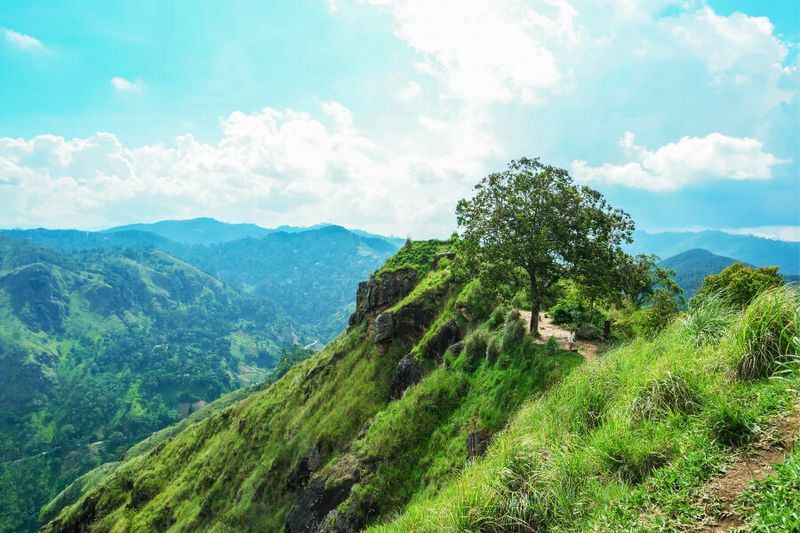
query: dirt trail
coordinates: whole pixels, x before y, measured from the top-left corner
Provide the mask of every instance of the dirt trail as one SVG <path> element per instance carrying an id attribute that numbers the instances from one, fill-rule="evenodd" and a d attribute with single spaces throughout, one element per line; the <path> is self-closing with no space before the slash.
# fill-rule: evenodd
<path id="1" fill-rule="evenodd" d="M 561 348 L 567 349 L 567 339 L 570 333 L 569 331 L 553 323 L 552 319 L 540 313 L 539 328 L 540 337 L 535 340 L 538 343 L 544 344 L 549 338 L 553 337 Z M 575 346 L 577 352 L 589 361 L 595 360 L 598 351 L 603 343 L 588 341 L 576 341 Z M 531 315 L 531 311 L 520 310 L 520 314 L 527 326 L 530 330 Z"/>
<path id="2" fill-rule="evenodd" d="M 752 481 L 763 479 L 773 473 L 773 466 L 785 460 L 800 427 L 800 405 L 793 415 L 778 418 L 775 423 L 776 429 L 775 434 L 766 436 L 757 448 L 754 453 L 741 457 L 739 461 L 728 468 L 722 476 L 712 481 L 709 487 L 711 501 L 719 505 L 712 516 L 708 518 L 705 526 L 697 529 L 703 533 L 720 532 L 743 526 L 743 518 L 736 513 L 734 506 L 736 498 L 742 493 Z"/>

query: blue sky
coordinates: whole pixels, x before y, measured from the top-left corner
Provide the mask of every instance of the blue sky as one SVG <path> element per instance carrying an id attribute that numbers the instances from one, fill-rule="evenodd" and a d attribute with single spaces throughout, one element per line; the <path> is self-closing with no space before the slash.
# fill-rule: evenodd
<path id="1" fill-rule="evenodd" d="M 518 156 L 536 156 L 568 169 L 577 180 L 597 188 L 633 215 L 639 228 L 651 230 L 719 228 L 800 240 L 798 57 L 800 18 L 796 1 L 557 0 L 364 0 L 231 1 L 49 2 L 0 0 L 0 226 L 97 228 L 130 222 L 201 216 L 271 225 L 328 222 L 417 238 L 449 234 L 454 228 L 454 205 L 484 175 Z"/>

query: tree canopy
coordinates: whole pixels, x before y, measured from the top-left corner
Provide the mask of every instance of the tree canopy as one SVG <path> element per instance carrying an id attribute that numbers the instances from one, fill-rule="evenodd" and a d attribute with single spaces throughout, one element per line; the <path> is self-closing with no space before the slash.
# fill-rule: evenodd
<path id="1" fill-rule="evenodd" d="M 510 162 L 506 170 L 488 175 L 476 185 L 474 198 L 459 201 L 456 211 L 458 224 L 463 232 L 462 246 L 469 264 L 483 280 L 496 281 L 523 276 L 530 287 L 532 306 L 531 333 L 538 334 L 538 318 L 543 296 L 552 285 L 564 277 L 573 277 L 587 284 L 609 284 L 608 270 L 616 268 L 620 257 L 625 257 L 620 245 L 630 241 L 634 225 L 628 213 L 610 206 L 601 193 L 588 187 L 575 184 L 566 170 L 541 163 L 538 159 L 523 158 Z"/>
<path id="2" fill-rule="evenodd" d="M 785 284 L 777 266 L 754 268 L 737 261 L 722 270 L 719 274 L 711 275 L 705 278 L 700 289 L 693 299 L 695 304 L 712 294 L 719 293 L 730 304 L 735 307 L 744 307 L 760 293 L 770 288 Z"/>

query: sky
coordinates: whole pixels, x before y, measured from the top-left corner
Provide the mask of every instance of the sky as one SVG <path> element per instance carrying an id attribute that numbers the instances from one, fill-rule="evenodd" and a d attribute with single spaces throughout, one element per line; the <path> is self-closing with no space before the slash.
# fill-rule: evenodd
<path id="1" fill-rule="evenodd" d="M 798 2 L 781 0 L 271 0 L 73 1 L 0 0 L 0 226 L 97 229 L 121 224 L 203 216 L 272 227 L 330 222 L 380 233 L 419 238 L 446 236 L 456 229 L 454 209 L 481 178 L 519 157 L 533 157 L 568 170 L 576 182 L 599 189 L 613 205 L 629 212 L 639 228 L 650 231 L 716 229 L 800 241 L 800 8 Z"/>

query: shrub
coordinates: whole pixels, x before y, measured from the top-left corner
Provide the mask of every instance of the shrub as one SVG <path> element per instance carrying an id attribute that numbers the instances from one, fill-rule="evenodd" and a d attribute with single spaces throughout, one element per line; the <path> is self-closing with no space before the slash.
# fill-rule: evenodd
<path id="1" fill-rule="evenodd" d="M 722 399 L 716 401 L 708 413 L 708 426 L 713 436 L 722 444 L 730 446 L 738 446 L 752 441 L 761 430 L 756 423 L 755 416 L 748 412 L 740 404 Z"/>
<path id="2" fill-rule="evenodd" d="M 550 337 L 547 341 L 544 346 L 544 354 L 547 356 L 553 356 L 557 354 L 559 350 L 558 344 L 554 337 Z"/>
<path id="3" fill-rule="evenodd" d="M 477 331 L 468 336 L 464 344 L 464 349 L 467 359 L 467 364 L 470 369 L 476 368 L 480 362 L 485 356 L 487 352 L 488 342 L 487 334 Z"/>
<path id="4" fill-rule="evenodd" d="M 778 267 L 771 267 L 753 268 L 737 262 L 725 268 L 718 274 L 706 277 L 695 298 L 698 302 L 711 295 L 720 294 L 734 307 L 739 308 L 746 306 L 762 292 L 783 285 L 784 281 L 782 276 L 778 272 Z"/>
<path id="5" fill-rule="evenodd" d="M 771 376 L 779 366 L 797 355 L 794 338 L 800 336 L 800 287 L 787 285 L 763 292 L 745 309 L 739 322 L 734 330 L 734 340 L 739 356 L 736 366 L 737 377 L 741 379 L 753 379 Z"/>
<path id="6" fill-rule="evenodd" d="M 495 363 L 498 359 L 502 352 L 502 342 L 499 337 L 494 336 L 489 342 L 487 346 L 486 353 L 486 358 L 487 364 L 491 365 Z"/>
<path id="7" fill-rule="evenodd" d="M 659 288 L 655 292 L 648 307 L 643 311 L 640 321 L 640 327 L 643 333 L 649 336 L 655 335 L 667 327 L 679 313 L 680 309 L 675 296 L 671 291 L 663 288 Z"/>
<path id="8" fill-rule="evenodd" d="M 700 404 L 699 396 L 691 385 L 681 376 L 668 371 L 664 376 L 652 379 L 637 393 L 632 405 L 632 412 L 639 418 L 654 419 L 669 412 L 688 413 L 695 411 Z"/>
<path id="9" fill-rule="evenodd" d="M 492 312 L 488 321 L 489 328 L 495 329 L 499 327 L 504 324 L 506 315 L 510 311 L 507 307 L 503 305 L 498 305 Z"/>
<path id="10" fill-rule="evenodd" d="M 519 346 L 525 338 L 526 334 L 526 324 L 520 317 L 518 312 L 512 311 L 507 318 L 503 333 L 502 348 L 503 352 L 508 352 Z"/>
<path id="11" fill-rule="evenodd" d="M 694 342 L 696 346 L 716 342 L 728 328 L 735 315 L 735 313 L 726 300 L 721 295 L 714 293 L 703 299 L 691 301 L 689 313 L 681 322 L 682 329 Z"/>
<path id="12" fill-rule="evenodd" d="M 578 298 L 574 296 L 568 296 L 561 299 L 549 310 L 549 314 L 552 318 L 554 323 L 561 325 L 571 325 L 583 321 L 586 317 L 587 311 L 582 301 Z"/>

